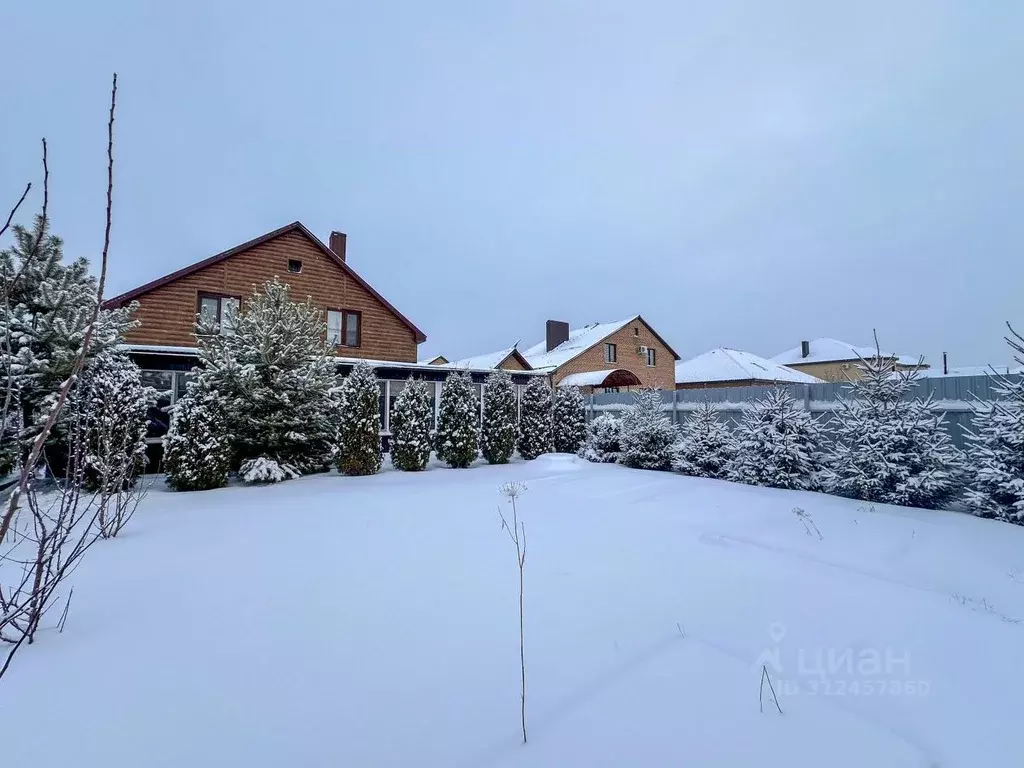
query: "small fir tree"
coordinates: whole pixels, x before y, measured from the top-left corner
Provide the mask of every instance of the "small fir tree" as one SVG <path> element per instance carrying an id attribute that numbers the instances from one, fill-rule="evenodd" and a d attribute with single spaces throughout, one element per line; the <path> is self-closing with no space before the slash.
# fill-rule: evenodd
<path id="1" fill-rule="evenodd" d="M 480 405 L 469 372 L 452 372 L 447 378 L 442 388 L 439 410 L 439 419 L 436 440 L 436 451 L 439 458 L 453 468 L 466 468 L 477 458 L 478 452 L 480 413 Z"/>
<path id="2" fill-rule="evenodd" d="M 737 447 L 736 441 L 730 429 L 719 417 L 718 412 L 710 402 L 704 401 L 694 410 L 681 427 L 681 435 L 673 465 L 675 470 L 691 476 L 721 479 L 726 478 Z"/>
<path id="3" fill-rule="evenodd" d="M 485 386 L 483 401 L 483 423 L 481 435 L 481 447 L 484 458 L 491 464 L 507 464 L 515 450 L 517 426 L 517 412 L 516 391 L 510 374 L 503 370 L 498 370 L 488 376 Z"/>
<path id="4" fill-rule="evenodd" d="M 619 463 L 629 467 L 664 471 L 671 469 L 679 433 L 664 412 L 661 389 L 645 389 L 634 394 L 634 403 L 627 408 L 621 427 Z"/>
<path id="5" fill-rule="evenodd" d="M 399 393 L 391 410 L 390 421 L 392 466 L 403 471 L 420 471 L 425 469 L 429 460 L 431 449 L 431 429 L 433 413 L 431 398 L 433 384 L 410 378 Z"/>
<path id="6" fill-rule="evenodd" d="M 593 419 L 587 426 L 587 438 L 581 449 L 581 456 L 588 461 L 599 463 L 617 463 L 621 449 L 620 442 L 622 421 L 609 414 L 601 414 Z"/>
<path id="7" fill-rule="evenodd" d="M 134 486 L 136 479 L 144 470 L 146 462 L 146 438 L 148 409 L 155 403 L 155 390 L 142 384 L 140 369 L 123 353 L 105 349 L 87 364 L 78 383 L 73 390 L 61 420 L 82 419 L 75 431 L 80 438 L 84 435 L 86 449 L 84 457 L 83 477 L 87 488 L 111 494 Z M 57 434 L 64 437 L 62 428 Z"/>
<path id="8" fill-rule="evenodd" d="M 10 248 L 0 251 L 0 293 L 4 298 L 0 308 L 0 463 L 9 467 L 18 461 L 19 455 L 26 454 L 39 433 L 62 383 L 72 374 L 96 305 L 98 286 L 85 259 L 63 262 L 63 241 L 49 232 L 49 221 L 38 215 L 31 229 L 18 224 L 13 226 L 14 243 Z M 122 339 L 123 333 L 134 325 L 130 317 L 137 305 L 132 304 L 125 308 L 100 311 L 86 355 L 86 364 L 106 350 L 113 350 Z M 57 434 L 46 446 L 46 460 L 56 475 L 63 475 L 62 458 L 67 454 Z"/>
<path id="9" fill-rule="evenodd" d="M 338 403 L 340 414 L 338 457 L 338 471 L 347 475 L 370 475 L 378 472 L 382 463 L 380 432 L 381 426 L 380 399 L 380 387 L 373 368 L 368 362 L 360 361 L 354 365 L 350 373 L 343 381 L 339 390 Z"/>
<path id="10" fill-rule="evenodd" d="M 520 417 L 518 441 L 518 449 L 522 459 L 531 460 L 544 453 L 552 450 L 552 392 L 543 377 L 536 377 L 531 379 L 523 391 L 520 407 Z"/>
<path id="11" fill-rule="evenodd" d="M 209 389 L 218 391 L 224 400 L 226 430 L 232 435 L 233 467 L 237 468 L 245 459 L 267 458 L 302 474 L 327 470 L 337 445 L 339 415 L 333 394 L 337 386 L 334 359 L 325 339 L 323 314 L 309 301 L 292 302 L 288 286 L 274 279 L 255 291 L 240 310 L 229 315 L 223 327 L 218 327 L 212 318 L 202 317 L 198 334 L 201 374 Z"/>
<path id="12" fill-rule="evenodd" d="M 966 494 L 966 500 L 972 512 L 977 515 L 1024 525 L 1024 378 L 995 375 L 992 389 L 997 399 L 976 406 L 971 431 L 968 436 L 971 482 Z M 1024 366 L 1024 339 L 1010 326 L 1011 336 L 1006 339 L 1016 354 L 1015 359 Z"/>
<path id="13" fill-rule="evenodd" d="M 578 387 L 569 387 L 557 387 L 555 391 L 553 409 L 553 445 L 556 452 L 577 454 L 587 437 L 585 401 Z"/>
<path id="14" fill-rule="evenodd" d="M 735 459 L 729 470 L 729 479 L 746 484 L 780 488 L 808 490 L 819 488 L 825 459 L 823 435 L 819 425 L 806 410 L 798 408 L 796 400 L 785 389 L 772 389 L 745 412 L 736 432 Z"/>
<path id="15" fill-rule="evenodd" d="M 174 490 L 183 491 L 207 490 L 222 487 L 226 484 L 231 460 L 231 440 L 224 417 L 226 405 L 219 392 L 209 389 L 202 377 L 198 376 L 188 383 L 185 396 L 178 400 L 172 410 L 169 430 L 163 441 L 164 451 L 163 461 L 167 484 Z"/>
<path id="16" fill-rule="evenodd" d="M 895 359 L 879 355 L 860 362 L 861 378 L 850 383 L 848 396 L 841 398 L 834 424 L 835 443 L 828 472 L 829 488 L 838 494 L 865 501 L 930 508 L 936 508 L 957 494 L 959 482 L 957 468 L 962 462 L 962 454 L 953 446 L 947 431 L 942 426 L 944 415 L 933 412 L 931 399 L 910 398 L 917 379 L 916 371 L 897 371 Z"/>

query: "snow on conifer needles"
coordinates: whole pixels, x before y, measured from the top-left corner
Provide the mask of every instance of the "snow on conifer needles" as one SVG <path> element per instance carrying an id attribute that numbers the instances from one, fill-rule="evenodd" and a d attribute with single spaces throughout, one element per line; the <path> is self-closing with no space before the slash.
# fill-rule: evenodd
<path id="1" fill-rule="evenodd" d="M 484 458 L 491 464 L 507 464 L 515 451 L 517 407 L 515 388 L 510 374 L 503 370 L 498 370 L 488 376 L 485 386 L 483 401 L 483 423 L 481 437 L 481 447 Z"/>
<path id="2" fill-rule="evenodd" d="M 436 441 L 437 457 L 453 468 L 466 468 L 477 458 L 478 453 L 480 405 L 469 372 L 452 372 L 447 378 L 442 389 L 439 410 L 439 417 Z"/>
<path id="3" fill-rule="evenodd" d="M 518 450 L 523 459 L 530 460 L 552 449 L 552 392 L 546 381 L 540 377 L 531 379 L 523 391 L 520 409 L 520 417 L 518 441 Z"/>
<path id="4" fill-rule="evenodd" d="M 426 468 L 431 452 L 431 425 L 433 417 L 433 406 L 431 395 L 432 386 L 423 381 L 410 378 L 404 385 L 394 402 L 390 417 L 391 445 L 391 458 L 393 466 L 397 469 L 405 471 L 420 471 Z"/>

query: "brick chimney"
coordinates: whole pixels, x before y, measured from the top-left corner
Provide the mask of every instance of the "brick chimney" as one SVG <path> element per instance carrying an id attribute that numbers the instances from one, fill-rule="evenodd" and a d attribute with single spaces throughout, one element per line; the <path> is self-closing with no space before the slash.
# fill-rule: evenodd
<path id="1" fill-rule="evenodd" d="M 801 341 L 800 345 L 801 347 L 801 358 L 805 358 L 809 357 L 810 353 L 810 341 Z"/>
<path id="2" fill-rule="evenodd" d="M 346 261 L 346 245 L 347 237 L 345 233 L 337 231 L 330 232 L 329 245 L 330 250 L 343 261 Z"/>
<path id="3" fill-rule="evenodd" d="M 546 323 L 546 348 L 549 352 L 554 349 L 569 338 L 569 323 L 561 321 L 549 320 Z"/>

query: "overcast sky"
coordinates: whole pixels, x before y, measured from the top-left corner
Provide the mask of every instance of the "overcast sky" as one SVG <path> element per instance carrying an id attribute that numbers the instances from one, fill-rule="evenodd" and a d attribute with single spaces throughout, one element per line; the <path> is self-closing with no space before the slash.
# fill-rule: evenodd
<path id="1" fill-rule="evenodd" d="M 107 92 L 112 71 L 119 72 L 115 206 L 110 293 L 117 293 L 297 219 L 325 240 L 331 228 L 347 232 L 349 263 L 428 335 L 420 356 L 440 352 L 454 358 L 541 339 L 546 318 L 584 324 L 642 313 L 684 358 L 724 345 L 770 356 L 807 339 L 826 336 L 866 345 L 877 326 L 884 348 L 937 361 L 944 349 L 958 365 L 1006 362 L 1002 322 L 1024 325 L 1024 98 L 1024 2 L 865 0 L 853 3 L 790 0 L 429 2 L 14 2 L 3 10 L 3 113 L 0 123 L 0 196 L 13 202 L 26 180 L 39 178 L 39 137 L 50 141 L 52 221 L 70 256 L 97 257 L 102 243 Z"/>

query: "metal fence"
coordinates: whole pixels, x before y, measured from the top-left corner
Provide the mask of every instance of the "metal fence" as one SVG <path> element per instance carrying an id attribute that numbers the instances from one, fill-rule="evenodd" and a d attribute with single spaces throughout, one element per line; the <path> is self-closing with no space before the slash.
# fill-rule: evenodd
<path id="1" fill-rule="evenodd" d="M 923 377 L 918 379 L 906 399 L 931 397 L 933 410 L 944 415 L 944 423 L 956 446 L 963 448 L 965 444 L 965 428 L 969 427 L 975 408 L 984 408 L 984 403 L 999 398 L 994 388 L 999 384 L 994 377 L 984 376 L 969 376 Z M 713 402 L 725 421 L 734 424 L 742 418 L 743 412 L 773 388 L 768 386 L 713 388 L 667 391 L 662 393 L 665 410 L 676 424 L 683 422 L 689 413 L 705 402 Z M 849 385 L 845 383 L 820 383 L 783 385 L 802 406 L 827 424 L 835 410 L 840 407 L 840 398 L 849 393 Z M 605 393 L 588 396 L 587 421 L 602 412 L 619 413 L 634 401 L 631 393 Z M 1009 381 L 1020 381 L 1021 375 L 1001 376 Z"/>

